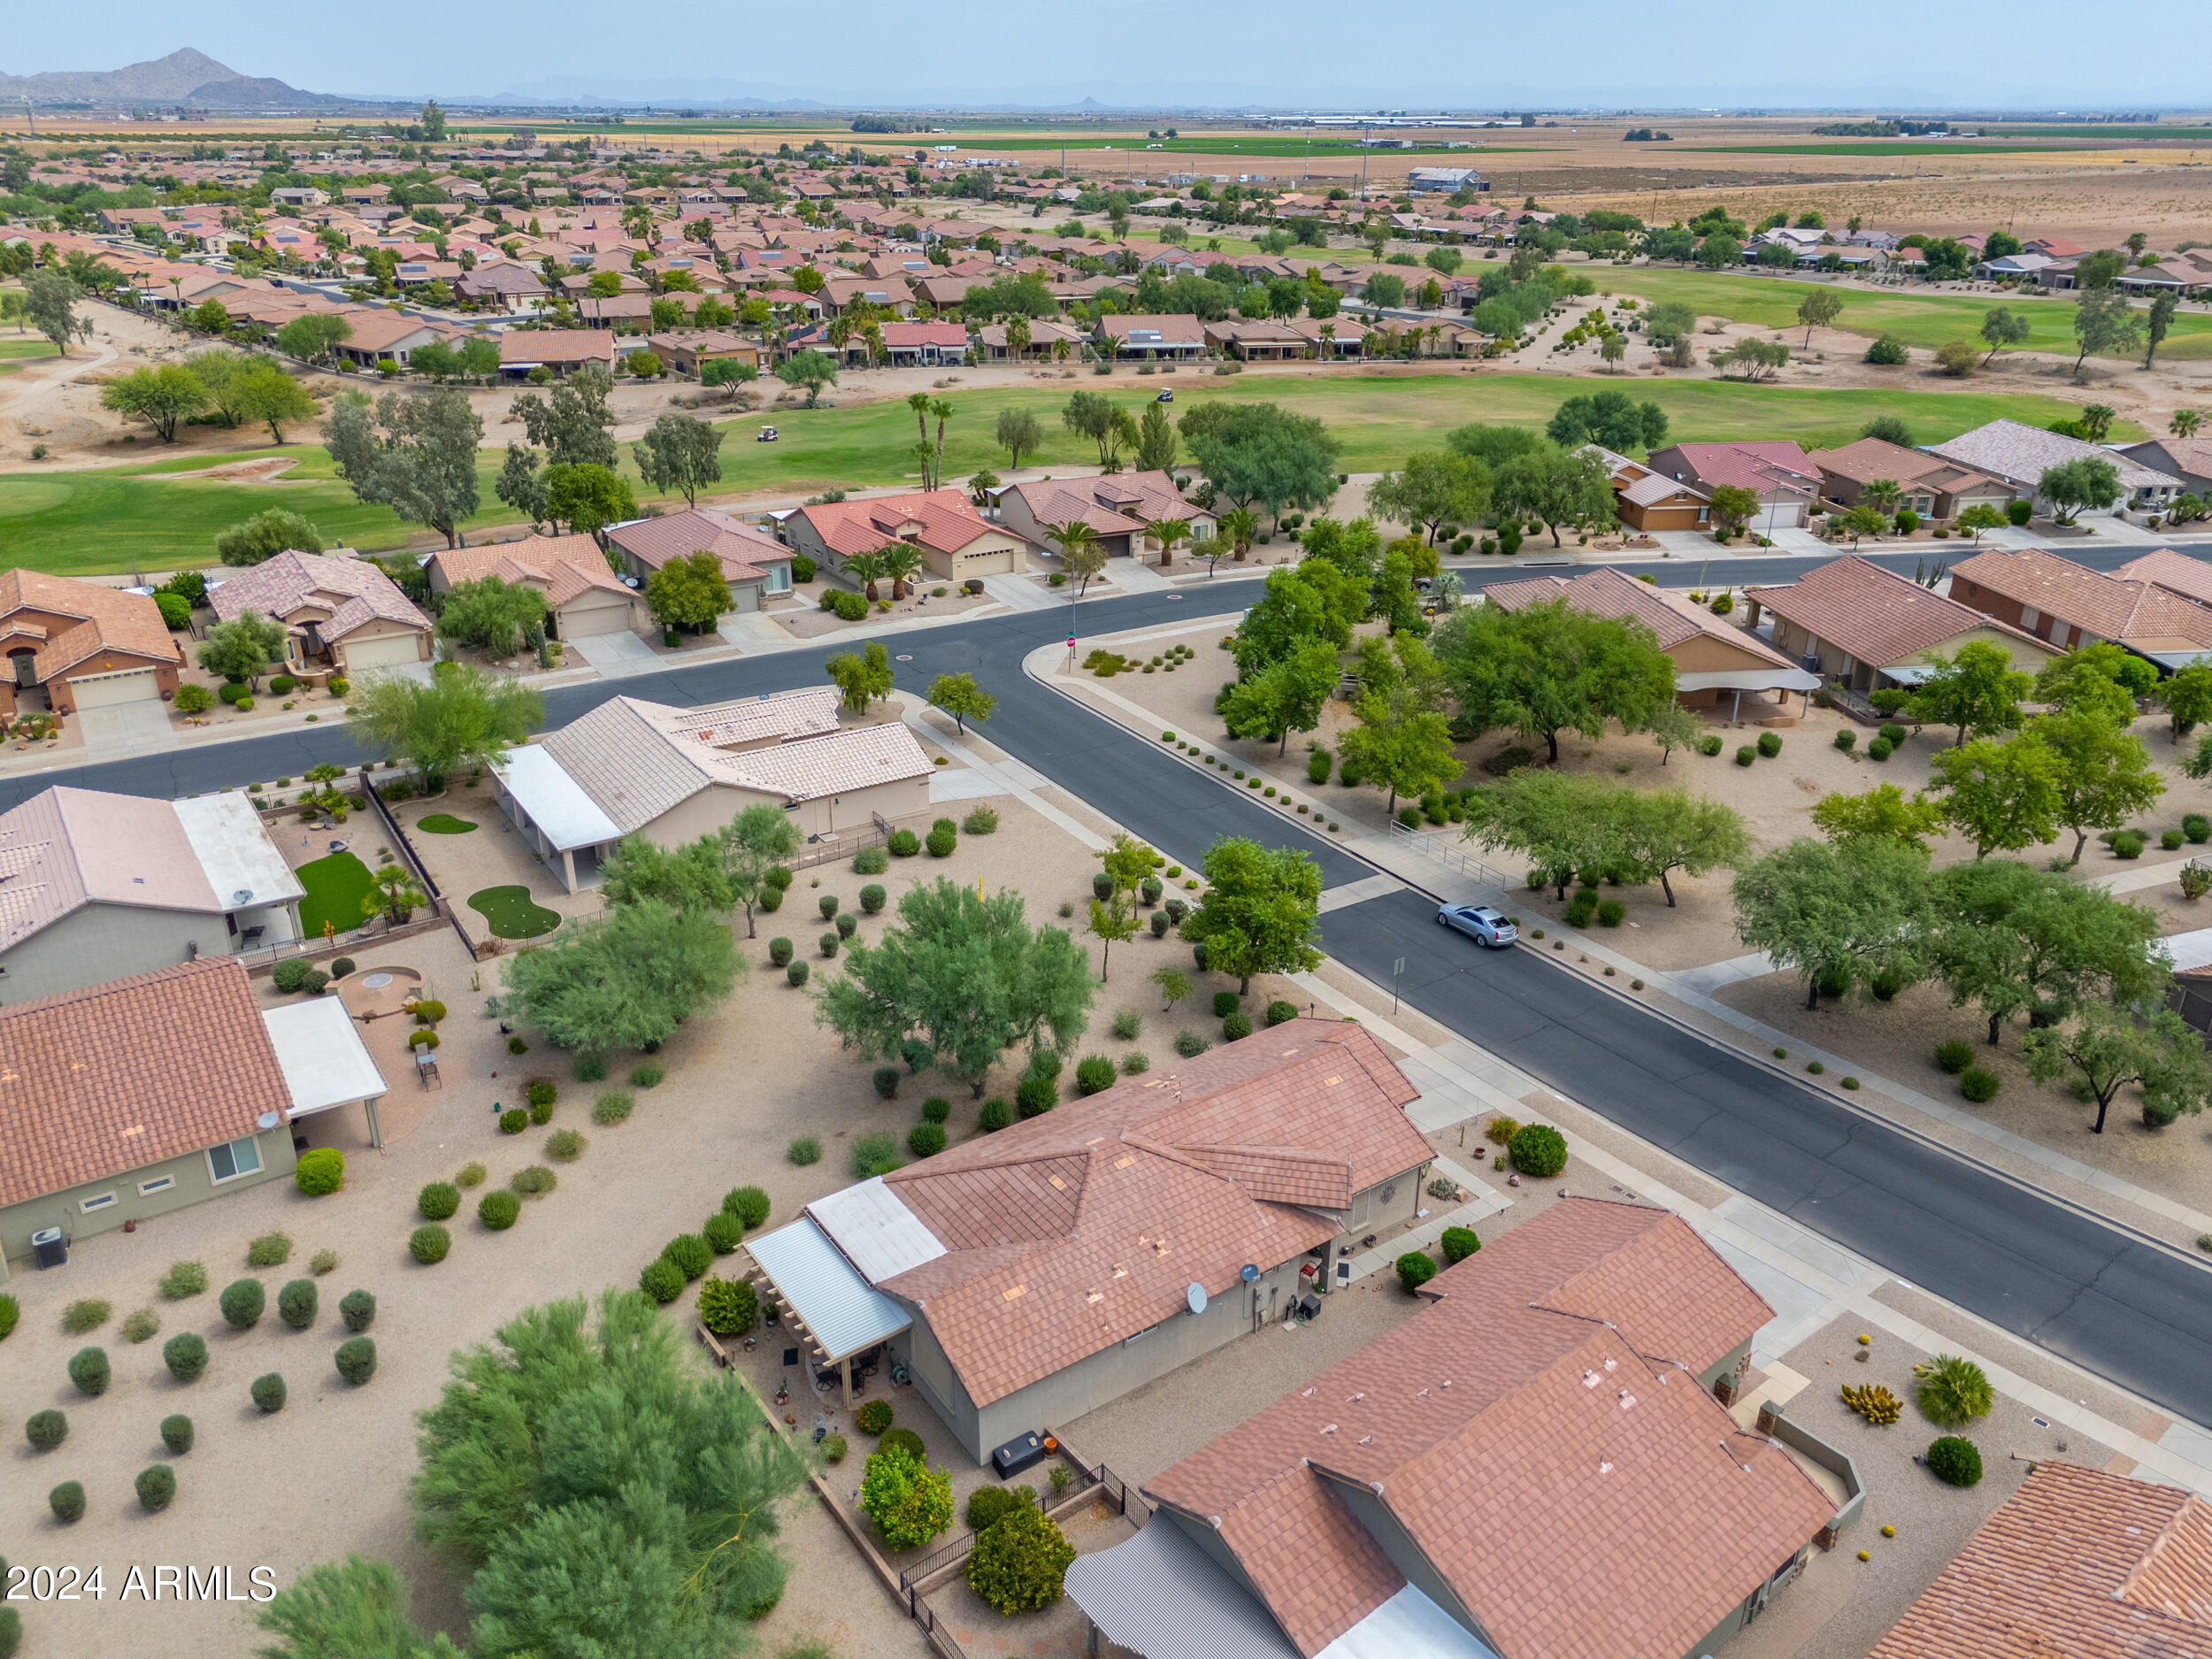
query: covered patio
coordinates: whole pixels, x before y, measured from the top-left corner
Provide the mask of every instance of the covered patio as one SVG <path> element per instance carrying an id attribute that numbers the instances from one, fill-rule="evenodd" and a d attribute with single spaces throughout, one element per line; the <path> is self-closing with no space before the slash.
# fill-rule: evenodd
<path id="1" fill-rule="evenodd" d="M 767 1294 L 772 1295 L 789 1330 L 810 1345 L 820 1363 L 839 1370 L 845 1408 L 852 1408 L 852 1361 L 909 1329 L 912 1321 L 899 1302 L 872 1286 L 811 1218 L 804 1218 L 745 1243 L 759 1271 Z"/>
<path id="2" fill-rule="evenodd" d="M 338 995 L 311 997 L 263 1010 L 264 1023 L 291 1096 L 290 1122 L 357 1102 L 363 1106 L 369 1147 L 380 1149 L 384 1143 L 378 1107 L 389 1087 L 355 1026 L 351 1013 Z"/>
<path id="3" fill-rule="evenodd" d="M 622 835 L 619 829 L 544 748 L 531 743 L 511 749 L 504 764 L 492 770 L 499 804 L 517 831 L 525 834 L 546 865 L 558 873 L 565 889 L 572 893 L 597 884 L 601 856 Z"/>

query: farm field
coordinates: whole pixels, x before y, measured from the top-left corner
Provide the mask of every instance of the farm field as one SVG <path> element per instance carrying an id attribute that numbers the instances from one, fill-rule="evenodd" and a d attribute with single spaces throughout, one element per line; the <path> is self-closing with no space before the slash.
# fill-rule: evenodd
<path id="1" fill-rule="evenodd" d="M 211 561 L 216 533 L 273 505 L 303 513 L 332 540 L 373 550 L 408 545 L 424 535 L 382 508 L 357 503 L 319 444 L 285 449 L 296 464 L 277 481 L 257 484 L 191 478 L 206 462 L 187 457 L 100 471 L 0 476 L 0 560 L 30 568 L 77 575 L 165 570 Z M 992 436 L 998 411 L 1012 405 L 1036 412 L 1046 435 L 1038 465 L 1094 463 L 1095 449 L 1062 426 L 1057 412 L 1074 389 L 1099 390 L 1133 403 L 1172 386 L 1179 411 L 1212 398 L 1264 399 L 1323 420 L 1341 442 L 1344 471 L 1381 471 L 1470 420 L 1540 426 L 1565 396 L 1613 381 L 1538 374 L 1366 373 L 1335 376 L 1141 377 L 1128 373 L 946 394 L 956 411 L 946 428 L 945 477 L 956 480 L 1005 460 Z M 1996 393 L 1780 388 L 1710 380 L 1622 380 L 1620 386 L 1668 411 L 1675 439 L 1788 437 L 1820 446 L 1850 440 L 1876 414 L 1899 415 L 1923 442 L 1938 442 L 2003 415 L 2040 424 L 2071 413 L 2075 405 L 2055 397 Z M 717 495 L 806 494 L 829 488 L 895 485 L 905 481 L 913 416 L 902 402 L 886 401 L 840 408 L 776 408 L 723 422 L 724 477 Z M 512 521 L 492 489 L 504 452 L 487 448 L 478 457 L 481 509 L 472 527 Z M 757 427 L 772 419 L 782 435 L 773 446 L 753 442 Z M 641 492 L 641 503 L 672 502 Z"/>

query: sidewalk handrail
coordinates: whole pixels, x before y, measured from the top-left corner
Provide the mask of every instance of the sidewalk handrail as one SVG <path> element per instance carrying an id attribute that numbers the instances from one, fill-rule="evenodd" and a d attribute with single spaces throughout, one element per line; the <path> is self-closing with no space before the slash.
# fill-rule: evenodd
<path id="1" fill-rule="evenodd" d="M 1389 827 L 1393 837 L 1402 839 L 1423 856 L 1492 887 L 1509 893 L 1515 885 L 1506 875 L 1470 855 L 1441 844 L 1440 840 L 1393 819 Z"/>

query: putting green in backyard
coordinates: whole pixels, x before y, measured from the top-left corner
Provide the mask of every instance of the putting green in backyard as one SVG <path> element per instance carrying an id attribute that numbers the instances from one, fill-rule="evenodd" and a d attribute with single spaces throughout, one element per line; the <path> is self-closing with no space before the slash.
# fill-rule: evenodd
<path id="1" fill-rule="evenodd" d="M 305 890 L 300 911 L 303 933 L 310 939 L 323 937 L 326 922 L 334 933 L 343 933 L 362 926 L 365 918 L 363 904 L 373 887 L 371 872 L 362 860 L 349 851 L 341 851 L 301 866 L 295 872 Z"/>
<path id="2" fill-rule="evenodd" d="M 434 813 L 425 817 L 419 820 L 418 827 L 427 833 L 441 834 L 458 834 L 472 832 L 479 826 L 475 821 L 444 813 Z"/>
<path id="3" fill-rule="evenodd" d="M 485 888 L 471 895 L 466 902 L 485 918 L 491 933 L 502 939 L 530 939 L 552 932 L 563 920 L 559 913 L 539 905 L 531 898 L 527 887 L 513 885 Z"/>

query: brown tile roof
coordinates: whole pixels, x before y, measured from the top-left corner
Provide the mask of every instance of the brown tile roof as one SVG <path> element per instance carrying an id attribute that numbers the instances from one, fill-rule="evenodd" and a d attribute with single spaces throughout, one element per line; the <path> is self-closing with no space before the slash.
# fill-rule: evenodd
<path id="1" fill-rule="evenodd" d="M 1215 1294 L 1233 1287 L 1245 1263 L 1276 1266 L 1336 1236 L 1336 1224 L 1311 1212 L 1425 1164 L 1432 1152 L 1401 1110 L 1418 1093 L 1363 1029 L 1342 1022 L 1293 1020 L 1141 1080 L 1126 1082 L 888 1175 L 888 1187 L 947 1248 L 947 1254 L 886 1280 L 880 1287 L 920 1306 L 973 1402 L 986 1405 L 1173 1315 L 1194 1281 Z"/>
<path id="2" fill-rule="evenodd" d="M 261 1113 L 289 1111 L 291 1097 L 244 967 L 234 957 L 212 958 L 0 1009 L 0 1208 L 255 1133 Z"/>
<path id="3" fill-rule="evenodd" d="M 75 626 L 49 630 L 38 652 L 35 669 L 41 682 L 62 673 L 101 651 L 120 651 L 161 663 L 180 663 L 181 657 L 152 598 L 96 584 L 20 569 L 0 572 L 0 639 L 12 632 L 11 620 L 19 611 L 31 610 L 75 620 Z"/>
<path id="4" fill-rule="evenodd" d="M 1303 1496 L 1299 1486 L 1374 1495 L 1501 1654 L 1574 1659 L 1686 1653 L 1833 1517 L 1831 1502 L 1771 1440 L 1741 1433 L 1695 1376 L 1754 1333 L 1771 1311 L 1678 1217 L 1633 1205 L 1570 1198 L 1431 1281 L 1439 1302 L 1148 1483 L 1147 1494 L 1217 1532 L 1300 1652 L 1313 1655 L 1396 1591 L 1398 1573 L 1346 1540 L 1347 1507 Z"/>
<path id="5" fill-rule="evenodd" d="M 1883 666 L 1908 664 L 1973 628 L 2000 626 L 1985 614 L 1859 557 L 1850 556 L 1807 570 L 1793 585 L 1747 588 L 1746 596 L 1864 663 Z"/>
<path id="6" fill-rule="evenodd" d="M 947 489 L 804 506 L 799 511 L 826 545 L 841 555 L 876 551 L 891 541 L 908 536 L 940 551 L 956 552 L 991 531 L 961 489 Z"/>
<path id="7" fill-rule="evenodd" d="M 1996 1510 L 1878 1644 L 1869 1659 L 2212 1659 L 2212 1506 L 2188 1492 L 2060 1462 L 2044 1462 L 2034 1467 L 2016 1494 Z"/>
<path id="8" fill-rule="evenodd" d="M 1779 440 L 1738 442 L 1685 442 L 1652 453 L 1649 464 L 1655 472 L 1671 472 L 1678 461 L 1686 479 L 1709 486 L 1737 486 L 1762 495 L 1773 490 L 1816 493 L 1818 476 L 1804 452 L 1793 441 Z"/>
<path id="9" fill-rule="evenodd" d="M 1549 576 L 1485 587 L 1487 601 L 1508 611 L 1563 597 L 1578 610 L 1606 618 L 1633 618 L 1652 628 L 1663 648 L 1670 651 L 1693 639 L 1707 635 L 1784 669 L 1796 666 L 1749 632 L 1722 621 L 1678 591 L 1659 588 L 1610 569 L 1597 569 L 1572 580 Z"/>
<path id="10" fill-rule="evenodd" d="M 1803 457 L 1806 464 L 1825 472 L 1832 472 L 1863 485 L 1883 478 L 1903 485 L 1938 472 L 1958 471 L 1953 463 L 1936 456 L 1868 436 L 1839 449 L 1811 451 Z"/>
<path id="11" fill-rule="evenodd" d="M 596 541 L 588 534 L 549 537 L 533 535 L 513 541 L 436 551 L 432 559 L 452 585 L 495 574 L 509 582 L 531 586 L 544 594 L 549 607 L 557 610 L 586 591 L 619 592 L 626 599 L 634 597 L 634 591 L 614 574 Z"/>
<path id="12" fill-rule="evenodd" d="M 2144 648 L 2185 649 L 2212 647 L 2212 615 L 2198 605 L 2148 581 L 2126 580 L 2091 570 L 2044 549 L 2028 549 L 2016 551 L 1988 549 L 1952 567 L 1954 589 L 1961 580 L 1970 581 L 2100 636 Z"/>
<path id="13" fill-rule="evenodd" d="M 287 550 L 232 576 L 210 589 L 209 603 L 218 616 L 227 621 L 250 610 L 274 618 L 286 618 L 304 608 L 320 609 L 327 614 L 317 624 L 324 640 L 340 640 L 373 620 L 381 619 L 426 632 L 433 625 L 380 567 L 357 558 Z"/>
<path id="14" fill-rule="evenodd" d="M 2117 568 L 2112 574 L 2122 581 L 2147 582 L 2202 605 L 2212 606 L 2212 564 L 2167 548 L 2147 554 Z"/>
<path id="15" fill-rule="evenodd" d="M 713 552 L 719 559 L 726 580 L 760 580 L 765 575 L 764 565 L 789 560 L 790 551 L 767 534 L 726 513 L 711 508 L 694 508 L 613 526 L 607 532 L 609 539 L 650 570 L 659 570 L 667 561 L 699 551 Z"/>
<path id="16" fill-rule="evenodd" d="M 610 332 L 596 329 L 509 330 L 499 336 L 502 365 L 595 362 L 611 366 L 614 359 L 614 339 Z"/>

